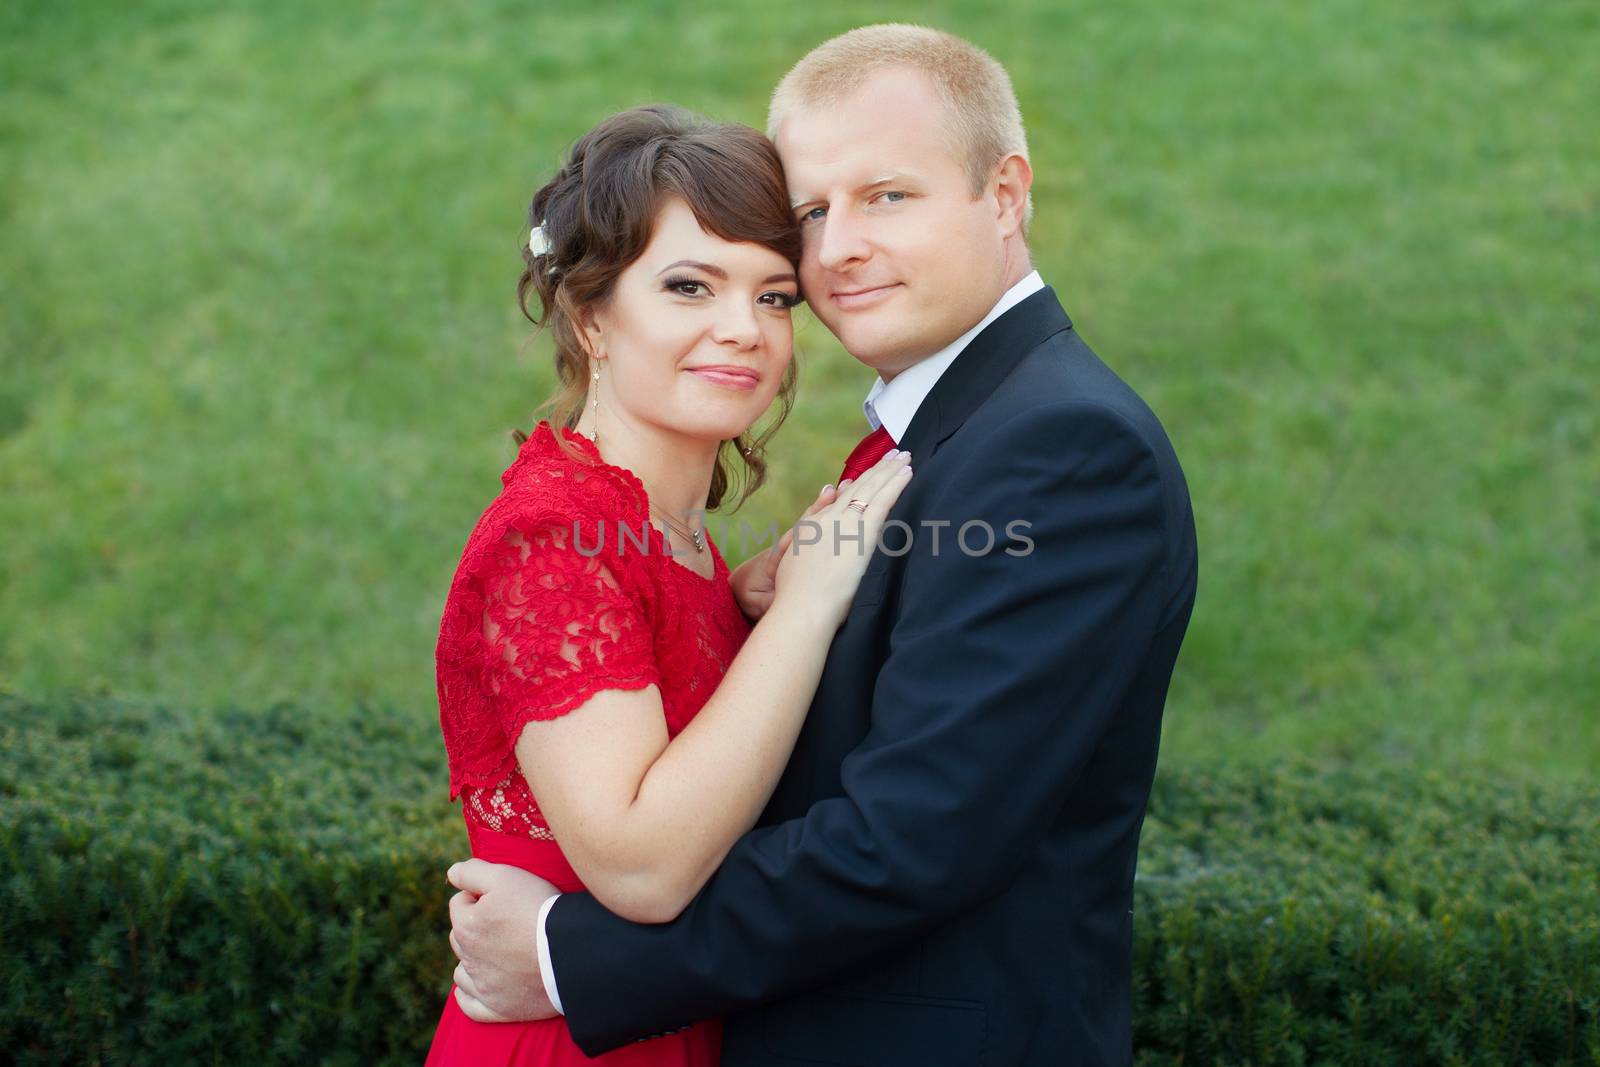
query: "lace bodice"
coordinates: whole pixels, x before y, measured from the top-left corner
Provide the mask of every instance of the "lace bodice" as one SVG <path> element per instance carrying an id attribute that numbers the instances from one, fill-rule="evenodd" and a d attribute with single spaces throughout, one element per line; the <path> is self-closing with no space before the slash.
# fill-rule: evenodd
<path id="1" fill-rule="evenodd" d="M 520 836 L 554 839 L 517 764 L 514 747 L 527 723 L 565 715 L 602 690 L 659 687 L 669 738 L 679 734 L 712 693 L 750 630 L 729 587 L 727 567 L 715 545 L 710 545 L 716 572 L 708 580 L 668 556 L 666 540 L 649 523 L 645 488 L 628 470 L 605 464 L 591 441 L 563 430 L 582 458 L 565 455 L 548 423 L 539 423 L 502 477 L 503 490 L 483 513 L 466 544 L 445 604 L 436 652 L 440 720 L 450 769 L 451 797 L 461 796 L 468 825 Z"/>

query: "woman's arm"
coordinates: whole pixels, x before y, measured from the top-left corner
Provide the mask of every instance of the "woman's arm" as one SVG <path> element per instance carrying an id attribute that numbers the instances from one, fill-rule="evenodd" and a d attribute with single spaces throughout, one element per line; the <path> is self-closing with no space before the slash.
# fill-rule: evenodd
<path id="1" fill-rule="evenodd" d="M 830 538 L 785 555 L 778 570 L 778 595 L 694 720 L 669 744 L 659 690 L 604 690 L 567 715 L 526 725 L 515 748 L 519 764 L 565 855 L 590 892 L 613 913 L 635 922 L 666 922 L 676 917 L 711 876 L 736 839 L 754 825 L 787 762 L 815 690 L 832 639 L 844 617 L 887 514 L 909 478 L 908 456 L 888 456 L 810 520 L 831 531 L 837 521 L 853 533 L 857 513 L 846 508 L 850 498 L 869 502 L 862 523 L 861 551 L 836 551 Z"/>
<path id="2" fill-rule="evenodd" d="M 776 576 L 779 563 L 792 544 L 797 528 L 791 527 L 778 541 L 776 545 L 749 558 L 730 574 L 730 584 L 736 600 L 742 612 L 751 623 L 758 622 L 770 608 L 776 592 Z M 837 496 L 837 489 L 830 483 L 823 487 L 814 503 L 802 515 L 802 520 L 810 518 L 826 505 L 833 503 Z"/>

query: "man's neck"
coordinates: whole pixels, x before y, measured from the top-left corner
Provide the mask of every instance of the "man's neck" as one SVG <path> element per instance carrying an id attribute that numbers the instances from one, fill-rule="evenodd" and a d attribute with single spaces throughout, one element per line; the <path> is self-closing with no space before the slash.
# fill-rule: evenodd
<path id="1" fill-rule="evenodd" d="M 1004 276 L 998 292 L 980 316 L 938 347 L 922 354 L 894 370 L 879 370 L 879 376 L 886 385 L 900 374 L 939 353 L 983 319 L 1005 296 L 1013 288 L 1034 270 L 1026 245 L 1020 246 L 1020 252 L 1014 257 L 1008 244 L 1006 251 Z"/>

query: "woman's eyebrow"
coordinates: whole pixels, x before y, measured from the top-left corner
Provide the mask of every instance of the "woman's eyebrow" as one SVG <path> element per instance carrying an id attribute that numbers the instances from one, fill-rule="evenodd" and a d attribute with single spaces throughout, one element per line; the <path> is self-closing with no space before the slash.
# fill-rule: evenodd
<path id="1" fill-rule="evenodd" d="M 685 267 L 696 269 L 722 280 L 728 280 L 728 275 L 726 271 L 714 265 L 698 261 L 684 259 L 673 262 L 657 272 L 658 276 L 676 268 Z"/>
<path id="2" fill-rule="evenodd" d="M 665 266 L 657 272 L 657 276 L 678 268 L 686 267 L 704 272 L 724 281 L 728 280 L 729 276 L 725 270 L 712 264 L 688 259 L 681 259 Z M 764 285 L 782 282 L 798 282 L 797 276 L 792 272 L 785 272 L 772 275 L 762 280 L 760 284 Z"/>

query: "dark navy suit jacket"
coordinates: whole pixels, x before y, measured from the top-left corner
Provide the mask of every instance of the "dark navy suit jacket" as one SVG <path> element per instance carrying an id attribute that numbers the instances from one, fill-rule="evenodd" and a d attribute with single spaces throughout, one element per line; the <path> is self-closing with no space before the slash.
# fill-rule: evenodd
<path id="1" fill-rule="evenodd" d="M 637 926 L 610 914 L 586 893 L 560 897 L 546 921 L 554 968 L 572 1036 L 591 1055 L 708 1017 L 725 1016 L 725 1065 L 1130 1064 L 1132 893 L 1137 845 L 1156 764 L 1163 701 L 1196 593 L 1197 553 L 1189 496 L 1177 459 L 1156 416 L 1080 339 L 1049 288 L 1028 297 L 982 331 L 943 373 L 905 433 L 915 472 L 891 516 L 909 526 L 888 528 L 831 650 L 808 720 L 761 824 L 738 841 L 715 876 L 675 922 Z"/>

